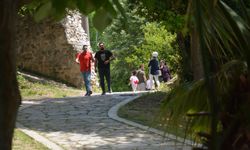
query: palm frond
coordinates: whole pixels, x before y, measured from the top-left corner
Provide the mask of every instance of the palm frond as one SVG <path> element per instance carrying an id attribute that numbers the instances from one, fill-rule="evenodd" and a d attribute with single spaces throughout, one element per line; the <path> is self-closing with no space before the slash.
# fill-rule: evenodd
<path id="1" fill-rule="evenodd" d="M 185 83 L 178 86 L 173 89 L 168 95 L 164 101 L 161 110 L 161 118 L 163 122 L 167 124 L 171 122 L 174 126 L 178 127 L 181 122 L 191 119 L 189 126 L 194 131 L 203 131 L 210 132 L 209 124 L 211 123 L 211 104 L 208 97 L 208 93 L 204 79 L 200 80 L 192 83 Z M 224 106 L 230 103 L 230 98 L 232 91 L 235 86 L 235 82 L 237 82 L 240 75 L 246 73 L 247 67 L 246 63 L 242 61 L 238 60 L 233 60 L 223 65 L 218 73 L 209 77 L 215 79 L 215 88 L 217 99 L 218 106 L 220 110 L 225 110 Z M 196 115 L 191 115 L 194 119 L 187 117 L 187 114 L 198 114 Z"/>

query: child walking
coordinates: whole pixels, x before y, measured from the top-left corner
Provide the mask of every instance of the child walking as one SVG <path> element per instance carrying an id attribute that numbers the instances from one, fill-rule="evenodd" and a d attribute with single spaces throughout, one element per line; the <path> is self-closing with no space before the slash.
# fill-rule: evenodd
<path id="1" fill-rule="evenodd" d="M 139 80 L 136 75 L 138 73 L 135 71 L 133 71 L 131 77 L 130 78 L 130 82 L 133 92 L 136 92 L 139 81 Z"/>

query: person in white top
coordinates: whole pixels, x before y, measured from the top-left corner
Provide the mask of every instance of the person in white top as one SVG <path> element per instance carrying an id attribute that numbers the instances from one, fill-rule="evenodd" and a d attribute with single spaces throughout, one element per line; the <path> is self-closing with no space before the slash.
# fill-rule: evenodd
<path id="1" fill-rule="evenodd" d="M 154 83 L 155 85 L 154 79 L 152 83 L 153 83 L 152 85 L 150 80 L 149 78 L 146 82 L 146 90 L 150 90 L 154 88 Z"/>
<path id="2" fill-rule="evenodd" d="M 136 92 L 139 81 L 139 80 L 136 75 L 138 73 L 135 71 L 133 71 L 131 77 L 130 78 L 130 82 L 133 92 Z"/>

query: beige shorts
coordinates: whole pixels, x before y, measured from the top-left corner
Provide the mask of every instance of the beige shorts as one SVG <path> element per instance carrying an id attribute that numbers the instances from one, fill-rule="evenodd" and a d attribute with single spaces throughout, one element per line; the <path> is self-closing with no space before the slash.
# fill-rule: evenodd
<path id="1" fill-rule="evenodd" d="M 145 91 L 146 89 L 146 84 L 145 83 L 142 83 L 138 84 L 137 90 L 140 91 Z"/>

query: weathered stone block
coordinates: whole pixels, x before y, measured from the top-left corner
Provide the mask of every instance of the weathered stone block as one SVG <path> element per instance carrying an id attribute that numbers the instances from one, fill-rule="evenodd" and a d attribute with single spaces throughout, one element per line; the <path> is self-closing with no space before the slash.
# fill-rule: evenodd
<path id="1" fill-rule="evenodd" d="M 89 44 L 89 41 L 85 32 L 82 26 L 82 17 L 80 13 L 76 11 L 69 11 L 69 13 L 63 20 L 59 22 L 55 22 L 48 19 L 40 23 L 34 22 L 32 18 L 28 17 L 23 17 L 19 19 L 17 35 L 17 64 L 19 68 L 22 68 L 57 79 L 67 82 L 78 87 L 82 86 L 82 80 L 79 69 L 79 65 L 75 63 L 75 56 L 77 52 L 82 46 L 84 44 Z"/>

